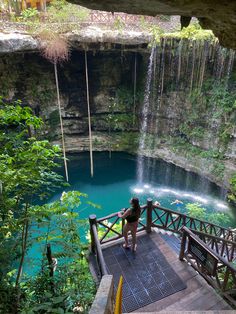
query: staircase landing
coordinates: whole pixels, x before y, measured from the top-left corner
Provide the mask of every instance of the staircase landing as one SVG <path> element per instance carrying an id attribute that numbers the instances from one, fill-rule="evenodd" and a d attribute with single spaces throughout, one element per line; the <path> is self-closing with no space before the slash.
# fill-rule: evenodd
<path id="1" fill-rule="evenodd" d="M 194 269 L 185 262 L 181 262 L 178 258 L 177 249 L 172 247 L 170 242 L 167 238 L 167 235 L 164 237 L 156 232 L 153 232 L 147 236 L 152 240 L 168 262 L 181 279 L 186 284 L 187 288 L 163 298 L 157 301 L 136 309 L 135 313 L 161 313 L 165 314 L 169 313 L 173 314 L 179 312 L 190 311 L 189 314 L 198 313 L 205 314 L 204 310 L 213 312 L 207 312 L 206 314 L 215 313 L 224 313 L 223 310 L 231 310 L 230 312 L 226 311 L 227 314 L 236 313 L 223 299 Z M 138 247 L 136 255 L 140 254 L 141 247 Z M 123 298 L 127 297 L 124 290 L 123 293 Z M 132 286 L 132 277 L 130 280 L 130 286 Z M 118 274 L 119 270 L 116 275 L 123 275 L 122 272 Z"/>

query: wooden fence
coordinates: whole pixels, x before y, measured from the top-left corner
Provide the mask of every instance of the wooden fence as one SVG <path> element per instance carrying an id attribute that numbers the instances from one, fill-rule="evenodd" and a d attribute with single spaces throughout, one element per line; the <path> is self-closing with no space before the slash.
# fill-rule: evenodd
<path id="1" fill-rule="evenodd" d="M 213 249 L 211 244 L 215 243 L 214 236 L 206 236 L 202 234 L 200 239 L 196 234 L 191 231 L 186 227 L 182 227 L 182 237 L 181 248 L 179 258 L 181 260 L 186 259 L 208 282 L 225 297 L 233 304 L 236 305 L 235 295 L 236 291 L 236 270 L 235 265 L 229 262 L 229 259 L 232 259 L 232 256 L 224 255 L 222 250 L 218 247 L 226 247 L 229 245 L 235 247 L 235 242 L 231 243 L 230 244 L 228 240 L 226 244 L 223 239 L 217 239 L 217 251 Z M 210 238 L 210 246 L 204 241 L 201 238 L 206 238 L 206 237 Z M 233 252 L 234 250 L 230 251 Z"/>
<path id="2" fill-rule="evenodd" d="M 236 263 L 236 232 L 230 229 L 225 228 L 209 222 L 205 221 L 153 204 L 152 200 L 148 199 L 146 205 L 141 206 L 141 215 L 138 227 L 138 232 L 145 230 L 149 234 L 154 226 L 155 227 L 180 234 L 182 238 L 180 257 L 181 260 L 185 259 L 190 262 L 193 267 L 198 270 L 201 274 L 213 287 L 221 292 L 232 303 L 236 305 L 235 297 L 236 287 L 236 268 L 234 262 Z M 118 217 L 118 212 L 96 220 L 96 215 L 90 215 L 91 250 L 95 253 L 101 278 L 107 272 L 106 266 L 102 252 L 102 245 L 106 243 L 114 241 L 123 237 L 123 233 L 124 219 Z M 209 253 L 210 260 L 215 261 L 215 270 L 210 273 L 199 262 L 195 255 L 190 252 L 186 247 L 189 246 L 190 238 L 195 241 Z"/>
<path id="3" fill-rule="evenodd" d="M 236 237 L 236 232 L 230 229 L 225 228 L 215 224 L 189 216 L 185 214 L 172 210 L 156 205 L 154 205 L 151 199 L 148 199 L 146 205 L 141 206 L 141 216 L 139 221 L 138 232 L 145 230 L 149 233 L 152 227 L 155 227 L 176 233 L 181 234 L 181 228 L 185 226 L 192 230 L 197 232 L 201 232 L 207 235 L 212 235 L 219 238 L 223 238 L 224 240 L 235 241 Z M 121 238 L 123 235 L 122 231 L 124 223 L 125 223 L 124 219 L 118 218 L 118 212 L 98 219 L 95 217 L 98 228 L 99 236 L 99 240 L 101 244 L 102 244 Z"/>

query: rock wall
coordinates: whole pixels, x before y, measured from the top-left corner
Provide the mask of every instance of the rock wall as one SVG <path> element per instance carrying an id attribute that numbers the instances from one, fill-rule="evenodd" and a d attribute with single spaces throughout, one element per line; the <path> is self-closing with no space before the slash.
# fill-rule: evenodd
<path id="1" fill-rule="evenodd" d="M 132 139 L 132 133 L 137 137 L 138 131 L 138 122 L 134 114 L 133 103 L 134 67 L 135 54 L 137 65 L 137 90 L 143 90 L 142 85 L 145 78 L 142 74 L 145 66 L 146 54 L 120 49 L 107 51 L 96 50 L 87 52 L 88 64 L 89 87 L 92 127 L 95 150 L 134 150 L 135 144 Z M 44 133 L 51 141 L 60 143 L 60 131 L 58 110 L 56 100 L 56 92 L 53 65 L 42 57 L 39 52 L 27 53 L 2 54 L 0 62 L 0 88 L 2 96 L 9 100 L 21 98 L 23 105 L 30 105 L 36 113 L 42 117 L 46 123 Z M 80 50 L 73 50 L 70 55 L 70 61 L 58 66 L 59 85 L 61 94 L 63 121 L 66 140 L 66 148 L 68 152 L 75 152 L 88 149 L 88 129 L 86 87 L 85 74 L 85 52 Z M 136 98 L 136 107 L 140 107 L 140 101 L 141 97 L 139 92 Z"/>
<path id="2" fill-rule="evenodd" d="M 224 187 L 228 187 L 230 178 L 236 170 L 236 131 L 235 108 L 231 107 L 235 91 L 234 79 L 236 71 L 233 51 L 225 50 L 214 44 L 210 45 L 204 43 L 184 42 L 172 39 L 169 41 L 164 39 L 157 48 L 155 58 L 150 101 L 150 109 L 148 115 L 148 133 L 144 155 L 160 157 L 192 171 L 204 174 L 213 181 Z M 138 148 L 138 139 L 142 116 L 143 95 L 150 48 L 146 48 L 141 51 L 134 47 L 112 45 L 105 48 L 95 46 L 87 51 L 93 142 L 94 150 L 114 150 L 136 152 Z M 59 115 L 57 109 L 53 66 L 37 52 L 27 52 L 23 53 L 2 54 L 0 61 L 0 93 L 7 99 L 21 99 L 23 103 L 31 106 L 46 122 L 44 135 L 55 143 L 60 143 Z M 67 152 L 77 152 L 89 149 L 85 71 L 85 52 L 79 48 L 72 50 L 69 62 L 59 65 L 58 71 L 63 113 L 63 120 Z M 134 105 L 134 85 L 135 79 L 136 83 L 135 106 Z M 136 62 L 136 79 L 134 75 Z"/>

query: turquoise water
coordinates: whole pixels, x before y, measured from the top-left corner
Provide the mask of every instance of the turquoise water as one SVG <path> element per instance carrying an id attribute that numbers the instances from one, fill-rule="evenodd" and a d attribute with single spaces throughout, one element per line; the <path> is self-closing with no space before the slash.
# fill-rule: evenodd
<path id="1" fill-rule="evenodd" d="M 112 159 L 107 152 L 94 153 L 94 177 L 90 178 L 90 165 L 88 153 L 81 153 L 70 157 L 69 166 L 69 177 L 71 186 L 68 190 L 78 190 L 88 194 L 91 201 L 97 204 L 101 205 L 102 209 L 93 209 L 91 213 L 85 210 L 81 212 L 81 218 L 86 218 L 91 214 L 96 214 L 99 218 L 128 206 L 130 197 L 135 196 L 139 197 L 141 203 L 146 203 L 146 199 L 150 197 L 154 200 L 158 200 L 162 206 L 176 210 L 185 211 L 185 204 L 190 203 L 199 203 L 210 212 L 226 212 L 231 213 L 234 217 L 234 212 L 225 201 L 225 197 L 226 191 L 202 177 L 190 172 L 188 172 L 172 164 L 163 161 L 150 158 L 144 159 L 144 167 L 145 170 L 143 184 L 138 184 L 136 175 L 137 171 L 137 160 L 136 156 L 124 153 L 112 153 Z M 179 206 L 170 204 L 177 199 L 181 200 L 184 204 Z M 57 199 L 61 194 L 57 192 L 51 200 Z"/>
<path id="2" fill-rule="evenodd" d="M 142 184 L 138 184 L 136 175 L 137 171 L 137 157 L 124 153 L 112 153 L 112 159 L 106 151 L 101 153 L 94 153 L 94 177 L 90 178 L 90 167 L 89 154 L 85 153 L 69 156 L 68 168 L 69 172 L 69 177 L 71 186 L 65 190 L 77 190 L 88 194 L 89 200 L 101 206 L 101 210 L 89 207 L 83 207 L 79 209 L 80 213 L 80 218 L 87 218 L 91 214 L 96 214 L 99 218 L 129 206 L 129 199 L 133 196 L 139 197 L 141 205 L 146 203 L 147 198 L 151 197 L 155 201 L 159 201 L 163 207 L 165 207 L 182 212 L 186 212 L 185 205 L 188 203 L 198 203 L 209 212 L 223 212 L 231 214 L 232 227 L 236 226 L 234 210 L 228 206 L 224 199 L 227 192 L 202 177 L 184 170 L 169 163 L 159 160 L 148 158 L 144 158 L 144 179 Z M 40 266 L 43 251 L 45 248 L 45 243 L 38 243 L 31 248 L 26 261 L 25 269 L 28 274 L 33 274 Z M 49 202 L 59 199 L 63 190 L 56 192 Z M 81 239 L 85 240 L 86 233 L 84 229 L 80 231 L 81 235 Z M 180 205 L 170 204 L 177 199 L 184 203 Z M 43 234 L 46 230 L 35 230 L 35 234 Z M 56 248 L 54 247 L 54 253 Z"/>

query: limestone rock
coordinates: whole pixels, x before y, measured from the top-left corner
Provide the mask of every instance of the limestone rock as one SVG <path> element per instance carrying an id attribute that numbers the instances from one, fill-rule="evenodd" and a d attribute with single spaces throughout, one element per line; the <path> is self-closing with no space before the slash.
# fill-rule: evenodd
<path id="1" fill-rule="evenodd" d="M 136 1 L 128 0 L 122 0 L 118 1 L 114 0 L 93 0 L 89 1 L 85 0 L 68 0 L 69 2 L 81 5 L 91 9 L 113 12 L 124 12 L 134 14 L 154 16 L 159 14 L 170 15 L 179 15 L 184 16 L 197 17 L 203 28 L 212 30 L 219 39 L 221 44 L 226 47 L 236 49 L 236 1 L 228 0 L 212 0 L 208 1 L 202 0 L 187 1 L 179 0 L 140 0 Z"/>
<path id="2" fill-rule="evenodd" d="M 0 53 L 21 52 L 30 51 L 39 49 L 39 44 L 38 40 L 29 35 L 26 35 L 15 33 L 4 34 L 6 33 L 0 33 Z"/>

